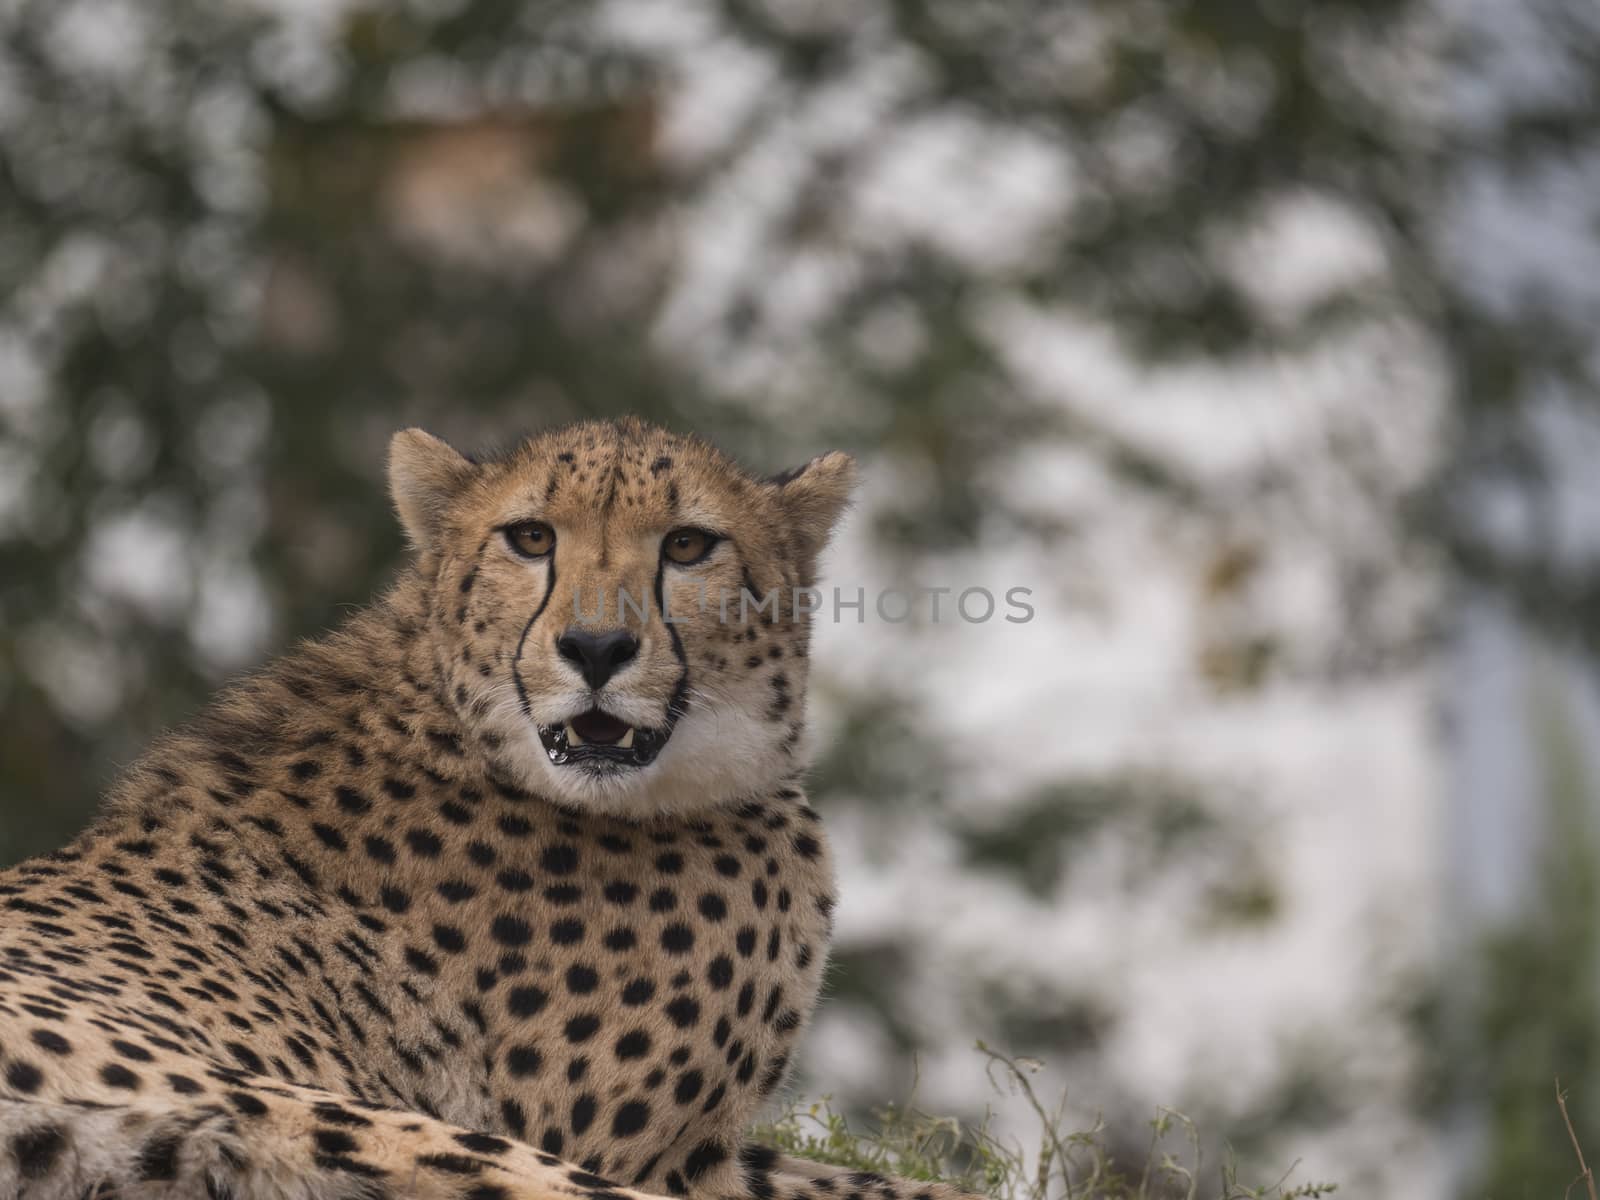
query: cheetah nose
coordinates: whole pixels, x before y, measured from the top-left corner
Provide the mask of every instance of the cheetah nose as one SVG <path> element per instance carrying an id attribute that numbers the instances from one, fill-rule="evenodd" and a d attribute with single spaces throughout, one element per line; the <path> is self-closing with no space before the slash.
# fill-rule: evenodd
<path id="1" fill-rule="evenodd" d="M 597 633 L 582 629 L 569 629 L 557 639 L 556 646 L 560 656 L 575 665 L 591 688 L 599 689 L 622 667 L 636 656 L 639 644 L 637 638 L 625 629 Z"/>

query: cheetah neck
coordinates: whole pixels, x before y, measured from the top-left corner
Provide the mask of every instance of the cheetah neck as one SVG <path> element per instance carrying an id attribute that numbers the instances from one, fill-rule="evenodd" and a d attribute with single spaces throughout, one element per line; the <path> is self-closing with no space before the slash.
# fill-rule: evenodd
<path id="1" fill-rule="evenodd" d="M 188 724 L 160 739 L 121 776 L 107 797 L 106 818 L 144 820 L 195 811 L 214 823 L 232 810 L 265 800 L 289 811 L 302 806 L 307 791 L 372 783 L 381 791 L 387 765 L 400 758 L 417 771 L 441 781 L 482 779 L 488 766 L 445 698 L 426 636 L 428 587 L 415 572 L 409 572 L 384 596 L 331 633 L 303 644 L 222 692 Z"/>

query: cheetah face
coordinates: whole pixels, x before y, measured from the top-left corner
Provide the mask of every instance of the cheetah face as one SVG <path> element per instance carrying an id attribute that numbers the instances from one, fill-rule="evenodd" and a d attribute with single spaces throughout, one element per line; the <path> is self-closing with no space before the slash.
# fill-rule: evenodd
<path id="1" fill-rule="evenodd" d="M 428 631 L 441 688 L 492 763 L 509 781 L 569 805 L 639 817 L 706 808 L 754 796 L 799 770 L 809 633 L 807 606 L 795 598 L 814 583 L 818 555 L 850 492 L 854 467 L 847 455 L 829 454 L 774 480 L 750 476 L 705 442 L 631 421 L 570 426 L 529 439 L 504 456 L 474 462 L 417 429 L 396 434 L 391 450 L 391 491 L 434 595 Z"/>

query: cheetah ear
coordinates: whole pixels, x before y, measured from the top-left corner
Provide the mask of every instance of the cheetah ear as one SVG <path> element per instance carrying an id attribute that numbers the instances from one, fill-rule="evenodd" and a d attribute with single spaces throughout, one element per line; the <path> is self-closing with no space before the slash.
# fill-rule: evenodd
<path id="1" fill-rule="evenodd" d="M 831 451 L 812 459 L 808 463 L 770 478 L 767 482 L 787 515 L 790 528 L 798 537 L 804 554 L 813 558 L 822 550 L 839 518 L 849 503 L 855 487 L 857 473 L 855 460 L 847 453 Z"/>
<path id="2" fill-rule="evenodd" d="M 388 479 L 391 496 L 409 541 L 418 551 L 429 552 L 438 545 L 449 506 L 471 479 L 476 469 L 471 461 L 443 441 L 416 427 L 397 432 L 391 439 L 388 460 Z"/>

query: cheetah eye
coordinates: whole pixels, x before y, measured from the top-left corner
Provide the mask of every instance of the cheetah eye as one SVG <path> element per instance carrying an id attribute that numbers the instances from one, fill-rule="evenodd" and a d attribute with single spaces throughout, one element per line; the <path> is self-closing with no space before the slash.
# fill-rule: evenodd
<path id="1" fill-rule="evenodd" d="M 669 560 L 680 565 L 691 565 L 704 560 L 712 551 L 720 539 L 717 535 L 696 528 L 681 528 L 669 532 L 663 540 L 662 553 Z"/>
<path id="2" fill-rule="evenodd" d="M 525 521 L 505 527 L 504 534 L 508 545 L 518 554 L 526 558 L 538 558 L 546 556 L 553 550 L 556 540 L 555 530 L 548 524 L 541 521 Z"/>

